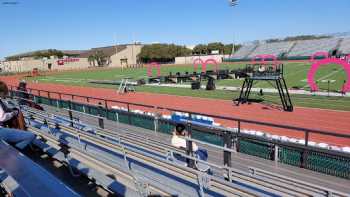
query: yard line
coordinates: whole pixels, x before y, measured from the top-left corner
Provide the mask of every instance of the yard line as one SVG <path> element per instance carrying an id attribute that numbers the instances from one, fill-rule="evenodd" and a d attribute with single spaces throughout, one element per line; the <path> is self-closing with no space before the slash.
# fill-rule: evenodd
<path id="1" fill-rule="evenodd" d="M 332 76 L 340 71 L 342 69 L 338 69 L 338 70 L 332 72 L 319 78 L 318 80 L 317 78 L 317 81 L 325 79 Z M 309 84 L 308 84 L 304 86 L 304 88 L 309 86 Z"/>

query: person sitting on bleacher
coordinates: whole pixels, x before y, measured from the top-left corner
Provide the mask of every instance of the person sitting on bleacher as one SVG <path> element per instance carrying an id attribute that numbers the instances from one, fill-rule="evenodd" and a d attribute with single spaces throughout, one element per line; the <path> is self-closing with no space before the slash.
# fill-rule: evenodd
<path id="1" fill-rule="evenodd" d="M 181 149 L 186 150 L 186 139 L 183 138 L 187 135 L 187 133 L 185 129 L 185 125 L 181 124 L 177 124 L 171 140 L 171 144 L 176 147 Z M 206 161 L 208 157 L 207 151 L 204 149 L 198 148 L 198 147 L 195 142 L 192 142 L 192 149 L 195 155 L 198 159 Z M 184 160 L 184 158 L 181 158 L 181 155 L 174 154 L 175 158 L 179 160 Z"/>
<path id="2" fill-rule="evenodd" d="M 36 136 L 33 133 L 22 130 L 19 130 L 19 125 L 23 125 L 23 119 L 18 117 L 22 116 L 21 115 L 21 112 L 17 109 L 9 109 L 6 105 L 2 100 L 4 98 L 8 95 L 8 88 L 6 84 L 4 82 L 0 81 L 0 140 L 3 140 L 11 144 L 11 143 L 15 144 L 16 148 L 23 149 L 28 145 L 34 140 Z M 22 121 L 20 124 L 16 124 L 20 121 Z"/>

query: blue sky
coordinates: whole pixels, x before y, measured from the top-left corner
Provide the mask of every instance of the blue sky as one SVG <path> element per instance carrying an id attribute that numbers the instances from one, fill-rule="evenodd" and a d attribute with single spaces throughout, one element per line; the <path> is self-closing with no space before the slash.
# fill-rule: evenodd
<path id="1" fill-rule="evenodd" d="M 0 0 L 0 58 L 17 53 L 41 49 L 53 48 L 60 49 L 85 49 L 117 43 L 129 43 L 135 40 L 145 43 L 160 42 L 173 43 L 191 45 L 216 41 L 220 41 L 225 43 L 240 42 L 302 34 L 318 34 L 349 31 L 350 7 L 350 0 L 240 0 L 239 5 L 235 7 L 228 7 L 228 0 Z M 6 5 L 2 2 L 10 2 L 17 1 L 18 5 Z"/>

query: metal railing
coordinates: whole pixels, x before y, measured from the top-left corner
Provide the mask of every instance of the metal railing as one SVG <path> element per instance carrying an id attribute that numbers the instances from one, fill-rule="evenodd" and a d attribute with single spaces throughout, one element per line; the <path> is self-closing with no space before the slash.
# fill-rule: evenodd
<path id="1" fill-rule="evenodd" d="M 269 185 L 273 185 L 273 188 L 268 190 L 273 193 L 278 192 L 287 192 L 284 194 L 299 194 L 299 192 L 305 194 L 310 194 L 310 196 L 317 194 L 320 196 L 329 196 L 333 194 L 336 196 L 347 196 L 344 193 L 330 189 L 325 187 L 319 186 L 300 180 L 295 179 L 274 173 L 255 168 L 249 167 L 250 172 L 241 171 L 230 167 L 218 165 L 213 163 L 200 160 L 192 156 L 189 156 L 176 149 L 170 149 L 168 148 L 160 142 L 150 144 L 161 149 L 167 152 L 173 152 L 179 154 L 183 157 L 187 158 L 195 162 L 202 163 L 217 169 L 223 170 L 227 172 L 227 178 L 230 182 L 233 180 L 238 181 L 248 181 L 253 178 L 252 186 L 262 189 L 266 189 L 269 188 Z M 128 142 L 128 138 L 135 143 L 140 140 L 145 143 L 140 147 L 146 149 L 150 151 L 156 151 L 152 149 L 148 140 L 140 139 L 121 134 L 113 133 L 109 133 L 108 130 L 102 129 L 95 135 L 102 136 L 106 136 L 102 138 L 104 141 L 110 138 L 115 138 L 121 145 L 121 141 Z M 29 108 L 28 112 L 31 113 L 39 119 L 42 118 L 42 120 L 54 121 L 54 119 L 51 120 L 50 116 L 40 112 L 31 110 Z M 233 152 L 233 150 L 222 147 L 204 143 L 205 144 L 214 148 L 224 151 Z M 193 139 L 187 138 L 187 140 L 203 144 L 203 142 Z M 78 136 L 83 136 L 84 134 L 78 131 Z M 183 168 L 183 166 L 176 166 L 179 168 Z M 139 152 L 139 150 L 135 150 L 131 150 L 134 151 Z M 147 155 L 152 158 L 152 155 Z M 177 164 L 171 163 L 175 166 Z M 282 181 L 276 181 L 276 179 L 280 180 Z M 199 175 L 203 175 L 201 172 Z M 64 126 L 61 127 L 64 129 Z"/>
<path id="2" fill-rule="evenodd" d="M 130 110 L 136 107 L 139 107 L 147 109 L 152 112 L 166 111 L 173 112 L 180 112 L 189 114 L 189 119 L 186 123 L 187 130 L 189 134 L 188 139 L 192 139 L 192 130 L 195 129 L 203 134 L 214 133 L 219 136 L 222 137 L 224 146 L 228 149 L 233 149 L 238 152 L 242 152 L 240 146 L 244 140 L 254 143 L 263 143 L 269 150 L 270 154 L 267 158 L 276 162 L 280 162 L 279 154 L 282 148 L 290 148 L 299 152 L 300 154 L 300 164 L 295 164 L 303 168 L 308 168 L 308 155 L 313 152 L 329 156 L 343 158 L 350 160 L 350 156 L 348 153 L 309 146 L 310 136 L 313 135 L 319 135 L 349 140 L 350 142 L 350 135 L 327 131 L 278 124 L 244 119 L 190 111 L 180 109 L 155 106 L 109 99 L 58 92 L 54 92 L 43 90 L 28 88 L 28 92 L 34 101 L 37 96 L 60 101 L 67 101 L 69 104 L 68 112 L 71 119 L 73 119 L 72 103 L 76 100 L 80 101 L 79 104 L 85 103 L 100 108 L 97 118 L 98 118 L 100 127 L 104 128 L 103 120 L 106 118 L 102 116 L 101 110 L 107 112 L 110 110 L 109 105 L 118 103 L 126 106 L 126 112 L 128 119 L 128 123 L 131 124 L 131 118 L 136 115 Z M 271 139 L 265 137 L 252 135 L 241 132 L 242 130 L 242 124 L 254 125 L 266 128 L 287 130 L 303 134 L 305 143 L 301 144 L 294 143 Z M 228 129 L 201 125 L 201 126 L 196 125 L 191 119 L 194 115 L 200 115 L 222 120 L 233 122 L 237 125 L 237 131 L 233 132 Z M 224 151 L 224 165 L 231 166 L 231 151 Z M 154 125 L 156 131 L 158 121 L 163 121 L 173 125 L 177 123 L 170 120 L 159 118 L 155 118 Z M 187 154 L 192 156 L 192 140 L 188 140 L 187 147 Z M 16 90 L 16 87 L 10 85 L 11 93 L 22 92 Z M 349 174 L 344 178 L 350 178 Z M 95 104 L 99 102 L 99 106 Z"/>

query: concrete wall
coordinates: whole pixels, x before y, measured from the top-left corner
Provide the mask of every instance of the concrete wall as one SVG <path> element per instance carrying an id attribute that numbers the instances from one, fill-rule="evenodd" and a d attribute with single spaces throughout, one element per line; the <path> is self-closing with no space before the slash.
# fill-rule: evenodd
<path id="1" fill-rule="evenodd" d="M 51 63 L 52 65 L 51 70 L 66 70 L 79 69 L 86 68 L 90 67 L 90 65 L 87 59 L 88 58 L 74 58 L 79 60 L 80 61 L 72 62 L 65 62 L 64 65 L 58 65 L 57 60 L 59 59 L 51 59 L 43 61 L 41 60 L 30 60 L 10 61 L 5 61 L 1 63 L 0 67 L 2 70 L 2 72 L 25 72 L 32 71 L 34 67 L 44 71 L 49 70 L 48 68 L 48 64 Z"/>
<path id="2" fill-rule="evenodd" d="M 121 59 L 127 59 L 127 64 L 130 65 L 134 65 L 138 63 L 137 61 L 137 57 L 139 53 L 140 53 L 143 46 L 144 45 L 140 45 L 136 44 L 137 45 L 127 45 L 126 49 L 123 50 L 114 55 L 111 56 L 111 64 L 108 66 L 113 67 L 126 67 L 126 66 L 125 62 L 122 66 L 121 62 Z"/>
<path id="3" fill-rule="evenodd" d="M 199 58 L 204 62 L 209 59 L 213 59 L 217 61 L 217 63 L 221 63 L 222 62 L 222 58 L 225 58 L 229 56 L 230 55 L 207 55 L 205 56 L 194 56 L 180 57 L 176 57 L 175 60 L 175 64 L 193 64 L 194 60 L 198 59 Z"/>

